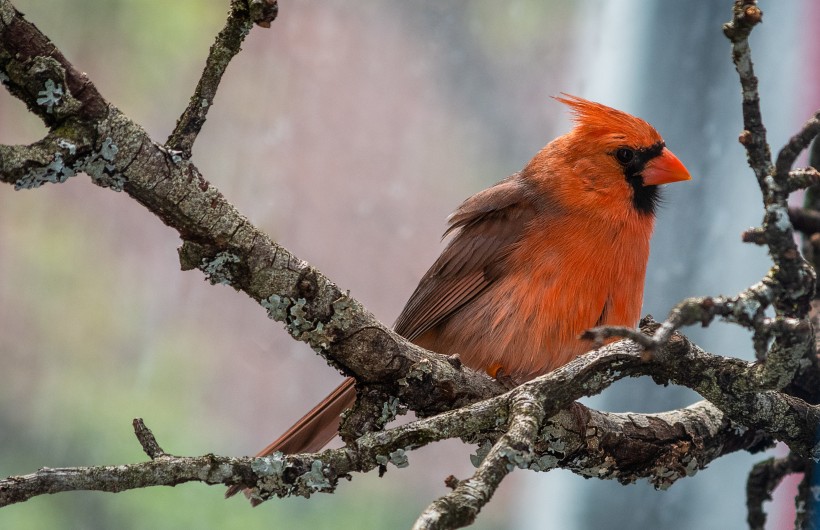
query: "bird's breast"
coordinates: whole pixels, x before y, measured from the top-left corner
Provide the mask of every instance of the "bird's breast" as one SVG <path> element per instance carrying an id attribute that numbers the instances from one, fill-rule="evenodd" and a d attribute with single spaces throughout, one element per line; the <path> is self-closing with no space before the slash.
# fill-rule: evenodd
<path id="1" fill-rule="evenodd" d="M 602 226 L 583 222 L 552 225 L 549 231 L 529 231 L 506 259 L 505 272 L 472 303 L 465 306 L 435 332 L 435 350 L 447 354 L 458 353 L 469 367 L 481 370 L 500 365 L 506 374 L 520 380 L 526 380 L 554 369 L 591 348 L 589 342 L 577 339 L 582 332 L 597 325 L 635 325 L 640 316 L 643 286 L 652 226 L 624 223 Z"/>

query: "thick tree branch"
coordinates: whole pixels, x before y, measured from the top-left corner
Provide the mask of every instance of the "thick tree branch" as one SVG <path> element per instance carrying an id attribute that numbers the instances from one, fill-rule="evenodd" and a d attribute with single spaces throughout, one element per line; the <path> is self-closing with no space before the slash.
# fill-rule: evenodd
<path id="1" fill-rule="evenodd" d="M 0 0 L 0 80 L 11 93 L 23 101 L 31 112 L 41 118 L 49 128 L 57 126 L 69 117 L 85 121 L 104 118 L 107 112 L 107 106 L 95 87 L 87 77 L 72 66 L 55 46 L 17 11 L 8 0 Z"/>
<path id="2" fill-rule="evenodd" d="M 406 448 L 415 443 L 422 445 L 441 438 L 442 429 L 451 433 L 476 428 L 469 422 L 476 421 L 488 428 L 498 429 L 496 411 L 474 409 L 478 419 L 457 410 L 382 432 L 365 434 L 352 447 L 328 450 L 321 453 L 253 458 L 236 458 L 207 455 L 199 457 L 180 457 L 164 454 L 151 461 L 129 465 L 42 469 L 29 475 L 9 477 L 0 481 L 0 507 L 25 501 L 38 495 L 81 490 L 116 492 L 152 486 L 170 486 L 193 481 L 211 484 L 255 483 L 262 492 L 258 499 L 296 495 L 309 497 L 313 493 L 334 491 L 341 477 L 378 468 L 385 472 L 388 464 L 403 468 L 407 463 Z M 767 437 L 732 424 L 711 404 L 702 402 L 683 410 L 653 415 L 629 413 L 623 414 L 593 411 L 577 404 L 551 418 L 541 430 L 529 465 L 529 469 L 546 471 L 560 465 L 583 475 L 617 480 L 627 484 L 646 477 L 657 487 L 666 488 L 679 479 L 693 474 L 724 454 L 743 449 L 758 450 L 767 446 Z"/>
<path id="3" fill-rule="evenodd" d="M 719 385 L 723 377 L 730 378 L 728 360 L 704 353 L 677 334 L 668 353 L 679 365 L 672 371 L 667 363 L 646 363 L 641 360 L 641 347 L 628 342 L 615 343 L 577 359 L 559 369 L 500 396 L 382 432 L 366 434 L 346 448 L 316 454 L 276 455 L 268 459 L 226 459 L 210 456 L 194 459 L 167 458 L 167 474 L 159 474 L 154 485 L 200 480 L 207 483 L 246 484 L 255 487 L 254 499 L 263 500 L 271 496 L 308 495 L 315 491 L 333 491 L 339 478 L 355 471 L 364 472 L 389 463 L 404 466 L 407 452 L 432 442 L 453 437 L 488 441 L 496 447 L 492 478 L 498 480 L 499 455 L 519 455 L 524 468 L 547 470 L 558 465 L 588 476 L 617 479 L 627 484 L 645 476 L 658 487 L 667 487 L 677 479 L 692 474 L 723 453 L 740 449 L 755 450 L 767 445 L 765 430 L 790 443 L 794 449 L 810 453 L 813 441 L 794 434 L 811 430 L 820 419 L 817 409 L 785 394 L 770 392 L 738 397 L 737 410 L 745 410 L 743 427 L 727 419 L 714 405 L 703 403 L 688 409 L 658 415 L 610 414 L 593 411 L 576 404 L 561 412 L 572 395 L 595 394 L 619 378 L 644 372 L 653 373 L 655 368 L 670 372 L 668 376 L 692 379 L 692 372 L 704 373 L 703 389 Z M 20 479 L 13 476 L 0 484 L 0 492 L 8 502 L 19 502 L 36 494 L 55 491 L 52 481 L 60 479 L 63 489 L 87 488 L 87 482 L 76 477 L 91 472 L 87 469 L 76 469 Z M 92 468 L 112 475 L 112 479 L 100 487 L 107 491 L 119 491 L 131 483 L 143 488 L 156 467 L 127 467 L 128 473 L 109 472 L 110 468 Z M 529 407 L 535 402 L 537 413 L 519 412 L 521 437 L 505 427 L 504 419 L 515 415 L 509 411 Z M 534 441 L 532 453 L 525 449 L 531 428 L 542 416 L 551 418 Z M 480 473 L 464 487 L 484 487 L 488 498 L 497 484 Z M 202 475 L 201 465 L 239 466 L 218 475 Z M 133 471 L 140 480 L 127 482 Z"/>

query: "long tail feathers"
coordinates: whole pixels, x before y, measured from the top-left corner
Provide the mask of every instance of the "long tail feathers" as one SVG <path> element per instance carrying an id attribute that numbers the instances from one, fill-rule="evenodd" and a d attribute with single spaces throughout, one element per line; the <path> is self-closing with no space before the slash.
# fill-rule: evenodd
<path id="1" fill-rule="evenodd" d="M 277 439 L 257 454 L 257 457 L 267 456 L 279 451 L 286 454 L 291 454 L 303 452 L 315 452 L 320 450 L 337 434 L 340 422 L 340 416 L 343 411 L 351 406 L 355 400 L 355 379 L 346 377 L 345 381 Z M 226 497 L 231 497 L 244 488 L 240 485 L 234 485 L 227 490 Z"/>

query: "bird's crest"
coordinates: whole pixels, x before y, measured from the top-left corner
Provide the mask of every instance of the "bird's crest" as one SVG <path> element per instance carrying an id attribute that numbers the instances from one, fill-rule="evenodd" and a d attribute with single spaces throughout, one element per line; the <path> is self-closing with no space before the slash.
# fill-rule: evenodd
<path id="1" fill-rule="evenodd" d="M 575 134 L 583 137 L 598 138 L 608 138 L 612 140 L 632 145 L 651 145 L 663 140 L 658 132 L 649 124 L 643 120 L 629 114 L 607 106 L 562 92 L 562 96 L 553 97 L 554 99 L 570 107 L 576 127 Z"/>

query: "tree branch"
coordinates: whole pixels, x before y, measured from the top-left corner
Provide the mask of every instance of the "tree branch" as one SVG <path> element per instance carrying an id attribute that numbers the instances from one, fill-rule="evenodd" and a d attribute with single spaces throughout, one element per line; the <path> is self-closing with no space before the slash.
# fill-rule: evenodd
<path id="1" fill-rule="evenodd" d="M 805 461 L 792 453 L 786 457 L 778 459 L 772 458 L 760 462 L 753 467 L 749 475 L 746 486 L 748 515 L 747 520 L 750 530 L 761 530 L 765 529 L 766 515 L 762 506 L 763 502 L 772 500 L 772 493 L 787 475 L 805 471 Z"/>
<path id="2" fill-rule="evenodd" d="M 242 43 L 250 31 L 253 23 L 268 28 L 279 12 L 276 0 L 232 0 L 231 9 L 225 25 L 218 35 L 210 49 L 205 68 L 187 107 L 179 119 L 174 130 L 166 142 L 166 147 L 171 150 L 180 152 L 184 158 L 190 158 L 193 145 L 206 119 L 207 113 L 213 103 L 221 79 L 231 59 L 240 51 Z"/>
<path id="3" fill-rule="evenodd" d="M 156 439 L 150 429 L 146 426 L 141 418 L 138 418 L 133 420 L 132 424 L 137 438 L 145 453 L 153 460 L 158 458 L 171 456 L 160 447 Z"/>
<path id="4" fill-rule="evenodd" d="M 794 207 L 789 209 L 789 218 L 795 229 L 808 236 L 820 232 L 820 212 L 803 208 L 798 208 Z"/>
<path id="5" fill-rule="evenodd" d="M 434 530 L 466 526 L 473 523 L 482 507 L 489 501 L 505 476 L 517 467 L 525 469 L 529 468 L 535 458 L 534 448 L 528 441 L 535 440 L 544 418 L 544 409 L 541 405 L 546 396 L 524 391 L 515 393 L 510 409 L 511 420 L 508 430 L 492 447 L 478 467 L 477 471 L 471 478 L 459 482 L 452 492 L 436 500 L 420 515 L 414 526 L 414 530 Z"/>
<path id="6" fill-rule="evenodd" d="M 816 136 L 820 133 L 820 110 L 814 116 L 807 121 L 799 132 L 790 138 L 786 145 L 779 152 L 775 166 L 776 174 L 780 180 L 785 180 L 797 158 L 811 143 Z"/>
<path id="7" fill-rule="evenodd" d="M 496 410 L 480 407 L 468 413 L 457 410 L 394 428 L 389 431 L 365 434 L 349 448 L 333 449 L 314 454 L 284 455 L 280 453 L 261 458 L 237 458 L 208 455 L 197 457 L 160 456 L 151 461 L 127 465 L 42 469 L 29 475 L 9 477 L 0 481 L 0 507 L 25 501 L 38 495 L 80 490 L 117 492 L 153 486 L 170 486 L 193 481 L 212 484 L 256 483 L 258 490 L 256 500 L 294 495 L 309 497 L 313 493 L 335 491 L 341 477 L 378 468 L 385 472 L 388 464 L 403 468 L 407 462 L 405 448 L 453 436 L 462 428 L 465 432 L 479 427 L 498 430 Z M 693 474 L 724 454 L 743 449 L 755 451 L 767 447 L 768 439 L 762 434 L 736 426 L 711 404 L 702 402 L 686 409 L 662 414 L 609 413 L 594 411 L 577 403 L 548 420 L 539 434 L 529 465 L 529 469 L 545 471 L 560 466 L 584 475 L 630 483 L 646 477 L 657 487 L 665 489 L 680 478 Z"/>
<path id="8" fill-rule="evenodd" d="M 748 41 L 748 37 L 752 30 L 762 19 L 762 12 L 757 6 L 756 0 L 735 0 L 733 10 L 733 20 L 723 25 L 724 33 L 732 44 L 732 57 L 739 76 L 742 92 L 742 102 L 744 129 L 740 137 L 740 142 L 746 149 L 749 163 L 761 185 L 766 177 L 771 173 L 771 153 L 766 138 L 766 130 L 763 123 L 758 90 L 758 80 L 755 74 Z"/>

